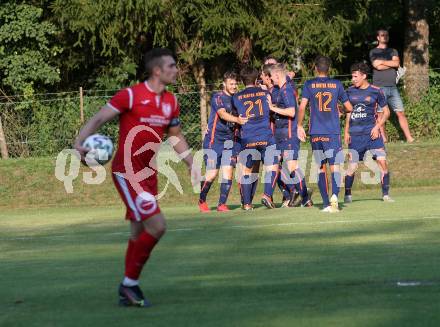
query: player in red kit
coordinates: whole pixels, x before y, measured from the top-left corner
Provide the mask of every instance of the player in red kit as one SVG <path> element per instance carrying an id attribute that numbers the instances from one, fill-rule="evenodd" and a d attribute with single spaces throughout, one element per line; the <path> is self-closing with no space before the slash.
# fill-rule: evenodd
<path id="1" fill-rule="evenodd" d="M 191 169 L 193 164 L 193 158 L 189 151 L 189 147 L 181 131 L 179 119 L 179 107 L 176 97 L 165 89 L 167 85 L 175 82 L 177 71 L 176 63 L 170 50 L 162 48 L 156 48 L 146 53 L 144 60 L 147 77 L 146 81 L 121 90 L 114 95 L 107 104 L 84 125 L 75 141 L 74 146 L 80 153 L 83 159 L 87 151 L 82 145 L 85 139 L 105 123 L 117 117 L 119 118 L 119 138 L 118 149 L 112 163 L 112 174 L 114 183 L 126 207 L 126 219 L 130 221 L 131 234 L 128 243 L 125 261 L 125 275 L 119 287 L 119 304 L 126 306 L 137 306 L 146 307 L 150 305 L 138 285 L 139 276 L 154 247 L 166 231 L 166 222 L 156 200 L 157 191 L 157 171 L 155 163 L 155 156 L 165 133 L 176 140 L 173 144 L 174 149 Z M 197 183 L 200 179 L 196 170 L 192 168 L 193 182 Z"/>

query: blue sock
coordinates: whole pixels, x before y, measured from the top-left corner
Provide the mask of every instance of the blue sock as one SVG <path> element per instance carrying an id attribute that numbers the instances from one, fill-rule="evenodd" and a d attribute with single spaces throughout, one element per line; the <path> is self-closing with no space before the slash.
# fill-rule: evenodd
<path id="1" fill-rule="evenodd" d="M 277 184 L 279 188 L 282 193 L 283 197 L 283 199 L 290 199 L 290 193 L 291 193 L 289 189 L 289 185 L 286 184 L 283 180 L 282 174 L 281 172 L 278 176 L 277 180 Z"/>
<path id="2" fill-rule="evenodd" d="M 252 187 L 253 183 L 250 182 L 251 178 L 251 175 L 243 175 L 242 178 L 241 185 L 241 189 L 243 201 L 244 206 L 245 205 L 252 204 L 252 195 L 251 197 L 252 191 Z"/>
<path id="3" fill-rule="evenodd" d="M 351 195 L 351 191 L 355 176 L 354 174 L 352 175 L 346 175 L 345 178 L 345 195 Z"/>
<path id="4" fill-rule="evenodd" d="M 252 183 L 251 196 L 251 202 L 252 202 L 256 192 L 258 185 L 258 178 Z"/>
<path id="5" fill-rule="evenodd" d="M 331 172 L 332 182 L 332 194 L 334 194 L 337 196 L 339 195 L 341 180 L 341 176 L 340 172 L 333 172 L 332 174 Z"/>
<path id="6" fill-rule="evenodd" d="M 327 177 L 326 172 L 321 171 L 319 174 L 318 181 L 318 185 L 321 195 L 323 202 L 323 206 L 324 208 L 330 205 L 329 200 L 328 194 Z"/>
<path id="7" fill-rule="evenodd" d="M 274 196 L 273 195 L 275 185 L 277 177 L 277 175 L 278 175 L 276 171 L 268 171 L 270 172 L 266 172 L 265 178 L 264 189 L 264 194 L 270 197 Z M 270 178 L 267 178 L 267 175 L 268 173 Z"/>
<path id="8" fill-rule="evenodd" d="M 305 180 L 304 175 L 300 169 L 298 168 L 293 173 L 292 171 L 291 176 L 294 180 L 295 184 L 295 188 L 301 196 L 302 198 L 302 204 L 304 204 L 309 200 L 308 197 L 307 188 Z M 296 176 L 296 181 L 295 179 Z"/>
<path id="9" fill-rule="evenodd" d="M 201 202 L 206 202 L 207 195 L 211 186 L 213 182 L 205 181 L 203 182 L 201 182 L 201 190 L 199 200 Z"/>
<path id="10" fill-rule="evenodd" d="M 219 205 L 221 204 L 225 204 L 227 201 L 232 184 L 232 180 L 223 180 L 221 184 L 220 189 Z"/>
<path id="11" fill-rule="evenodd" d="M 389 194 L 390 182 L 390 175 L 388 171 L 387 173 L 383 174 L 382 177 L 381 184 L 382 188 L 382 192 L 384 196 Z"/>

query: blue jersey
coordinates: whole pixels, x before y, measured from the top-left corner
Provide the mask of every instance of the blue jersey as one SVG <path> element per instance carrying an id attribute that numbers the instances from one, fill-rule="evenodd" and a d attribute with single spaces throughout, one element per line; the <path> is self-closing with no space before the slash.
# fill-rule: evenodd
<path id="1" fill-rule="evenodd" d="M 247 123 L 241 126 L 241 130 L 240 137 L 242 138 L 265 137 L 273 135 L 270 126 L 270 110 L 267 96 L 271 93 L 258 87 L 249 87 L 233 95 L 233 104 L 237 111 L 238 115 L 249 118 Z"/>
<path id="2" fill-rule="evenodd" d="M 286 108 L 293 107 L 297 110 L 297 105 L 295 89 L 293 88 L 291 83 L 287 82 L 280 88 L 274 88 L 274 91 L 272 93 L 272 101 L 274 105 L 282 109 Z M 278 134 L 281 130 L 286 132 L 290 138 L 297 135 L 297 122 L 296 113 L 293 118 L 291 117 L 281 115 L 275 112 L 273 115 L 275 126 L 275 132 Z"/>
<path id="3" fill-rule="evenodd" d="M 364 89 L 357 88 L 353 86 L 347 89 L 347 94 L 353 107 L 349 124 L 349 133 L 355 135 L 369 134 L 376 124 L 377 112 L 378 106 L 383 107 L 387 104 L 383 91 L 378 87 L 370 85 Z"/>
<path id="4" fill-rule="evenodd" d="M 208 121 L 208 126 L 205 138 L 209 138 L 209 143 L 213 143 L 216 141 L 222 142 L 226 140 L 232 140 L 234 136 L 234 132 L 235 124 L 221 119 L 217 112 L 221 109 L 225 109 L 227 113 L 235 115 L 234 110 L 232 104 L 232 96 L 227 95 L 225 92 L 221 91 L 213 95 L 211 99 L 211 110 Z"/>
<path id="5" fill-rule="evenodd" d="M 318 135 L 323 134 L 327 135 L 332 134 L 340 134 L 340 125 L 338 105 L 339 101 L 343 103 L 349 100 L 340 81 L 338 80 L 327 77 L 318 77 L 305 82 L 302 92 L 302 98 L 307 99 L 310 106 L 309 135 Z"/>

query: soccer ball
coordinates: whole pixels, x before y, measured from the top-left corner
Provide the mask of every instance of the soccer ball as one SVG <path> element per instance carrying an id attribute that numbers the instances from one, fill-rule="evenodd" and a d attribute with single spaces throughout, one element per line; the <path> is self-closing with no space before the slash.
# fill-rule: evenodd
<path id="1" fill-rule="evenodd" d="M 90 166 L 99 164 L 103 165 L 110 161 L 112 157 L 113 151 L 113 144 L 110 138 L 106 136 L 98 134 L 93 134 L 86 138 L 83 144 L 83 147 L 90 149 L 86 155 L 86 163 Z"/>

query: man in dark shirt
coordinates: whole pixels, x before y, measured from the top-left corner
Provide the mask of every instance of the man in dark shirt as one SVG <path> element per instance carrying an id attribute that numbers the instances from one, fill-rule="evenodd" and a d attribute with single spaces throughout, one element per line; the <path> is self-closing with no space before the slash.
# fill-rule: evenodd
<path id="1" fill-rule="evenodd" d="M 380 28 L 377 33 L 378 46 L 370 51 L 369 55 L 373 68 L 373 84 L 380 87 L 383 91 L 386 97 L 387 102 L 389 106 L 396 114 L 398 118 L 400 126 L 406 138 L 407 142 L 411 143 L 415 140 L 411 135 L 406 117 L 404 113 L 404 107 L 396 85 L 397 70 L 400 64 L 398 53 L 395 49 L 388 48 L 389 36 L 388 31 Z M 387 139 L 384 126 L 381 130 L 385 143 Z"/>

